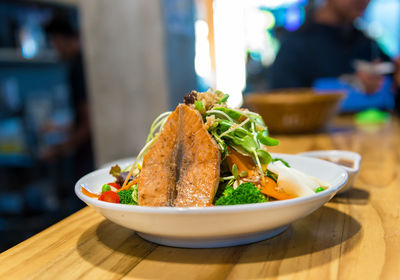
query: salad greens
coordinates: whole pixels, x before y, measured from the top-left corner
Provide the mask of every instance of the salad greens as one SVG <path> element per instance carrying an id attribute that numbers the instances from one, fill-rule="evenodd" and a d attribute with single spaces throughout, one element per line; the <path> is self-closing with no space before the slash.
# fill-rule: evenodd
<path id="1" fill-rule="evenodd" d="M 242 183 L 235 189 L 231 186 L 227 186 L 220 197 L 216 199 L 215 206 L 230 205 L 245 204 L 266 202 L 267 200 L 265 196 L 261 193 L 260 189 L 255 186 L 254 184 L 250 183 Z"/>

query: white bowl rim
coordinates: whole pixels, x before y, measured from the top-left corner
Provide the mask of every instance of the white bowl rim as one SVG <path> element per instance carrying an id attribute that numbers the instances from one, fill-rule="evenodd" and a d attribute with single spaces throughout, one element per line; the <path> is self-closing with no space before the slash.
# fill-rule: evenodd
<path id="1" fill-rule="evenodd" d="M 354 161 L 354 165 L 352 168 L 350 167 L 339 165 L 342 167 L 346 170 L 351 172 L 355 172 L 359 171 L 362 157 L 360 154 L 352 151 L 346 150 L 314 150 L 312 151 L 308 151 L 299 153 L 296 155 L 306 156 L 316 158 L 323 156 L 329 157 L 330 156 L 339 156 L 343 157 L 347 159 L 351 159 Z"/>
<path id="2" fill-rule="evenodd" d="M 89 197 L 83 194 L 81 190 L 81 186 L 84 185 L 82 181 L 99 173 L 108 172 L 109 168 L 104 168 L 93 171 L 79 179 L 75 186 L 75 193 L 82 201 L 100 208 L 112 210 L 118 210 L 128 212 L 170 214 L 193 214 L 206 213 L 210 214 L 217 213 L 227 213 L 246 212 L 270 208 L 281 208 L 304 204 L 338 192 L 343 187 L 347 181 L 348 175 L 344 168 L 333 163 L 316 158 L 312 158 L 313 160 L 322 161 L 336 169 L 342 169 L 340 180 L 336 186 L 332 186 L 326 190 L 312 195 L 285 200 L 275 201 L 260 203 L 234 205 L 203 207 L 164 207 L 142 206 L 131 205 L 111 203 L 98 200 L 98 199 Z M 292 156 L 311 159 L 310 157 L 292 154 L 272 153 L 272 155 L 277 157 L 282 156 Z"/>

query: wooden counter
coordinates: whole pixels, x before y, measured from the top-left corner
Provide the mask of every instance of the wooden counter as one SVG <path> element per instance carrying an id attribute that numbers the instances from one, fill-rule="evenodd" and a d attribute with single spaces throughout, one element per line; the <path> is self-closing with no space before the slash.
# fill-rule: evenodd
<path id="1" fill-rule="evenodd" d="M 144 241 L 133 232 L 110 222 L 90 208 L 86 208 L 78 212 L 0 255 L 0 279 L 184 279 L 400 279 L 400 144 L 399 121 L 395 119 L 385 125 L 369 126 L 354 126 L 351 117 L 338 119 L 334 127 L 327 133 L 280 137 L 281 145 L 272 151 L 276 152 L 295 153 L 308 150 L 327 149 L 342 149 L 355 151 L 361 153 L 363 157 L 360 174 L 352 190 L 336 197 L 330 202 L 312 214 L 294 223 L 283 233 L 271 239 L 249 245 L 219 249 L 180 249 L 161 246 Z"/>

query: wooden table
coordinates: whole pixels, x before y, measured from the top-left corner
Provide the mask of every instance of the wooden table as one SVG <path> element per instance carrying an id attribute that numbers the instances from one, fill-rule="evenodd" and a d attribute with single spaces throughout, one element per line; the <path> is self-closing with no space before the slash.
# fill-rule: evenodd
<path id="1" fill-rule="evenodd" d="M 122 278 L 131 279 L 400 279 L 400 144 L 399 121 L 395 119 L 385 125 L 369 126 L 355 126 L 351 117 L 338 119 L 330 133 L 280 137 L 281 144 L 274 152 L 295 153 L 308 150 L 327 149 L 344 149 L 359 152 L 363 157 L 361 171 L 353 189 L 345 194 L 340 195 L 312 214 L 294 223 L 283 233 L 271 239 L 249 245 L 219 249 L 181 249 L 159 246 L 145 241 L 129 230 L 110 222 L 90 208 L 86 208 L 78 212 L 0 255 L 0 279 L 118 279 Z"/>

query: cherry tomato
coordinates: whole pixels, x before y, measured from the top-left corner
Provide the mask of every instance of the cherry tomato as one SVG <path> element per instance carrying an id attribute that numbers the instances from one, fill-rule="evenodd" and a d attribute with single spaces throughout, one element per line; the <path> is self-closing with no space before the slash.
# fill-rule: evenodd
<path id="1" fill-rule="evenodd" d="M 109 184 L 112 188 L 113 187 L 117 189 L 120 189 L 122 187 L 117 183 L 108 183 L 108 186 Z"/>
<path id="2" fill-rule="evenodd" d="M 100 195 L 99 200 L 107 202 L 115 203 L 119 203 L 119 197 L 117 193 L 112 191 L 106 191 Z"/>

